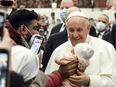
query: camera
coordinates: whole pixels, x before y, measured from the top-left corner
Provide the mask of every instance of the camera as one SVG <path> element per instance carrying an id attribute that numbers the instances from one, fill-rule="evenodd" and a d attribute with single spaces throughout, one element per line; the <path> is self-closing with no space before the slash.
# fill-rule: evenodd
<path id="1" fill-rule="evenodd" d="M 6 14 L 5 11 L 0 10 L 0 41 L 1 43 L 3 31 L 5 27 L 5 23 L 4 23 L 6 18 Z"/>
<path id="2" fill-rule="evenodd" d="M 0 49 L 0 87 L 7 87 L 8 85 L 8 80 L 7 82 L 8 78 L 8 74 L 9 60 L 8 51 L 5 49 Z"/>
<path id="3" fill-rule="evenodd" d="M 2 6 L 12 6 L 13 2 L 13 0 L 2 0 L 1 3 Z"/>

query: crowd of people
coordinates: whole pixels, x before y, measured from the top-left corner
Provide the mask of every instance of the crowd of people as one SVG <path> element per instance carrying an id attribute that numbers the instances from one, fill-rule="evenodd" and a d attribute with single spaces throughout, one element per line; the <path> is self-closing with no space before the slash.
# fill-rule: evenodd
<path id="1" fill-rule="evenodd" d="M 85 13 L 82 12 L 79 7 L 76 7 L 75 0 L 62 0 L 60 8 L 61 8 L 60 14 L 61 20 L 57 18 L 57 24 L 51 30 L 50 35 L 47 39 L 48 29 L 50 24 L 47 16 L 39 14 L 32 10 L 25 9 L 24 5 L 20 6 L 20 9 L 18 9 L 17 0 L 13 2 L 12 9 L 11 13 L 7 15 L 5 22 L 4 20 L 5 25 L 5 29 L 3 31 L 3 37 L 0 43 L 0 49 L 7 49 L 9 57 L 8 63 L 7 80 L 7 87 L 116 87 L 116 34 L 115 30 L 116 26 L 115 21 L 110 20 L 107 14 L 102 14 L 98 16 L 98 19 L 88 18 Z M 41 45 L 40 51 L 37 54 L 31 50 L 35 36 L 45 39 Z M 3 73 L 0 71 L 0 72 L 0 81 Z M 7 8 L 1 5 L 0 4 L 1 8 Z M 0 65 L 2 65 L 1 58 L 0 60 Z M 0 85 L 2 85 L 1 82 L 4 84 L 1 80 Z M 1 71 L 2 69 L 0 66 Z"/>

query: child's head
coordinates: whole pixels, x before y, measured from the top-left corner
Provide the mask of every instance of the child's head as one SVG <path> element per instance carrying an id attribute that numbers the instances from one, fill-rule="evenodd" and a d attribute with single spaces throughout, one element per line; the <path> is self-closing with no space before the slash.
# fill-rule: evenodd
<path id="1" fill-rule="evenodd" d="M 79 57 L 81 57 L 87 60 L 88 60 L 93 56 L 94 52 L 94 50 L 89 44 L 85 43 L 81 43 L 77 44 L 74 48 L 74 54 Z"/>

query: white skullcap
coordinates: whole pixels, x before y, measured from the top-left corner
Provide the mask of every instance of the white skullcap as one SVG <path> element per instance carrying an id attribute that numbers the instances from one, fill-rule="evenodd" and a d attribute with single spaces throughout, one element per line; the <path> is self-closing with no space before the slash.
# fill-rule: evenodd
<path id="1" fill-rule="evenodd" d="M 74 48 L 75 55 L 77 56 L 85 59 L 88 60 L 93 56 L 94 52 L 93 48 L 88 44 L 86 43 L 81 43 L 77 44 Z"/>
<path id="2" fill-rule="evenodd" d="M 77 11 L 73 11 L 75 12 L 70 13 L 66 20 L 67 23 L 67 20 L 71 18 L 72 17 L 76 16 L 80 16 L 85 18 L 88 19 L 88 18 L 83 12 Z"/>
<path id="3" fill-rule="evenodd" d="M 24 79 L 24 83 L 25 82 L 33 78 L 38 74 L 39 70 L 39 58 L 36 56 L 38 55 L 36 55 L 30 50 L 22 46 L 16 46 L 12 47 L 11 59 L 12 69 L 17 73 L 22 75 Z"/>

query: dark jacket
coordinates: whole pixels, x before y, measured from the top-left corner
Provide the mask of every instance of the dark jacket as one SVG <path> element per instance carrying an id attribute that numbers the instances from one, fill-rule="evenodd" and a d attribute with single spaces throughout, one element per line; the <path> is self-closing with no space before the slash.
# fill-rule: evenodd
<path id="1" fill-rule="evenodd" d="M 103 39 L 111 43 L 115 48 L 116 50 L 116 24 L 113 24 L 112 31 L 111 31 L 107 33 L 103 36 Z"/>
<path id="2" fill-rule="evenodd" d="M 63 23 L 62 23 L 60 24 L 59 24 L 53 27 L 51 31 L 51 35 L 52 34 L 59 32 L 61 28 Z"/>
<path id="3" fill-rule="evenodd" d="M 65 29 L 64 31 L 53 34 L 49 37 L 44 50 L 42 62 L 44 70 L 45 71 L 47 65 L 52 53 L 58 46 L 62 44 L 68 40 L 67 30 Z"/>

